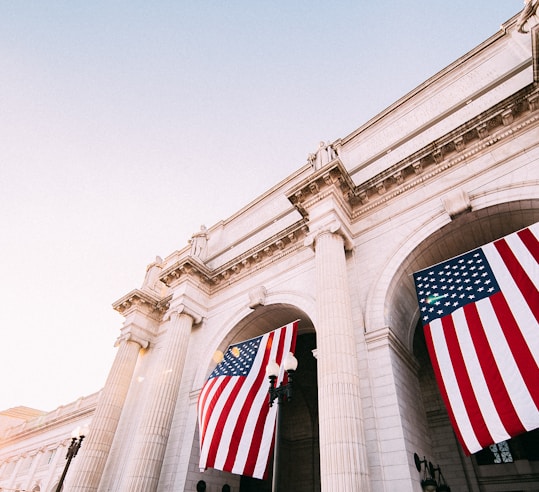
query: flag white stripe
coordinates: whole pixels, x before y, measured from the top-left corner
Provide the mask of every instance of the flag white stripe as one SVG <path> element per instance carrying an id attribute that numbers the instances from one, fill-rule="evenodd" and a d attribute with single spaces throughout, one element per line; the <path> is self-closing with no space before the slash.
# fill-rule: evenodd
<path id="1" fill-rule="evenodd" d="M 259 414 L 267 394 L 267 389 L 265 385 L 261 385 L 253 399 L 253 402 L 246 420 L 243 433 L 240 442 L 236 458 L 232 470 L 233 473 L 241 473 L 245 466 L 248 458 L 248 454 L 253 434 Z M 276 332 L 272 344 L 269 360 L 273 359 L 274 347 L 278 340 L 280 332 Z M 265 368 L 260 368 L 255 372 L 265 371 Z M 267 343 L 266 339 L 264 341 L 264 347 Z M 261 354 L 263 357 L 264 353 Z"/>
<path id="2" fill-rule="evenodd" d="M 534 285 L 536 289 L 539 289 L 539 265 L 533 256 L 517 234 L 513 234 L 506 237 L 505 239 L 511 250 Z"/>
<path id="3" fill-rule="evenodd" d="M 251 443 L 252 433 L 254 431 L 262 406 L 267 403 L 268 395 L 268 387 L 264 384 L 259 387 L 254 399 L 254 401 L 246 421 L 245 428 L 250 430 L 248 432 L 244 433 L 241 438 L 237 456 L 233 468 L 233 473 L 244 468 L 247 461 Z M 275 359 L 282 331 L 277 331 L 275 333 L 270 352 L 269 360 Z M 262 476 L 265 470 L 265 465 L 262 474 Z M 265 441 L 262 437 L 262 443 Z M 259 457 L 261 451 L 259 448 Z M 257 477 L 256 473 L 252 475 Z"/>
<path id="4" fill-rule="evenodd" d="M 208 385 L 204 387 L 200 396 L 198 397 L 200 402 L 205 396 L 205 404 L 203 408 L 201 406 L 199 409 L 199 423 L 201 423 L 203 416 L 206 414 L 209 404 L 218 388 L 220 383 L 224 384 L 224 381 L 216 380 L 215 384 L 212 385 L 210 391 L 210 386 Z M 213 429 L 208 426 L 207 425 L 203 442 L 202 430 L 200 430 L 201 433 L 200 438 L 202 446 L 206 441 L 211 440 L 213 433 Z M 201 467 L 205 466 L 207 458 L 207 451 L 205 454 L 201 448 L 201 454 L 200 463 Z"/>
<path id="5" fill-rule="evenodd" d="M 497 251 L 491 243 L 482 248 L 490 265 L 507 302 L 519 328 L 530 349 L 536 363 L 539 365 L 539 327 L 536 319 L 528 304 L 522 295 L 511 275 Z M 539 273 L 533 275 L 539 276 Z"/>
<path id="6" fill-rule="evenodd" d="M 477 439 L 472 425 L 469 419 L 453 368 L 448 349 L 441 321 L 440 319 L 435 319 L 429 324 L 431 332 L 434 349 L 450 405 L 454 415 L 456 423 L 459 429 L 467 447 L 472 453 L 482 448 Z"/>
<path id="7" fill-rule="evenodd" d="M 463 309 L 459 309 L 452 313 L 457 335 L 463 358 L 473 389 L 475 396 L 488 429 L 495 442 L 499 442 L 510 438 L 499 416 L 487 385 L 483 371 L 481 367 L 465 317 Z"/>
<path id="8" fill-rule="evenodd" d="M 531 429 L 534 422 L 537 422 L 538 413 L 532 398 L 528 390 L 508 344 L 495 312 L 489 299 L 484 299 L 476 303 L 482 324 L 487 328 L 485 332 L 495 360 L 514 407 L 522 423 L 526 429 Z"/>
<path id="9" fill-rule="evenodd" d="M 207 425 L 206 434 L 201 452 L 201 457 L 204 457 L 204 465 L 207 461 L 208 455 L 213 439 L 214 433 L 219 431 L 216 427 L 222 411 L 230 396 L 235 383 L 239 376 L 229 378 L 228 383 L 217 401 Z M 226 378 L 220 378 L 219 382 L 215 386 L 221 386 L 227 382 Z"/>

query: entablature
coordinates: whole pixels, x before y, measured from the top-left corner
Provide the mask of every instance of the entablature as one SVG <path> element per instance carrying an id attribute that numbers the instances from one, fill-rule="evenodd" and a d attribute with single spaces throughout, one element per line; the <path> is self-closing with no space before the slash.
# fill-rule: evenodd
<path id="1" fill-rule="evenodd" d="M 340 190 L 341 194 L 350 205 L 355 204 L 354 184 L 339 158 L 337 157 L 325 166 L 309 176 L 287 192 L 288 198 L 291 202 L 304 217 L 308 217 L 308 209 L 317 201 L 321 200 L 336 189 Z"/>
<path id="2" fill-rule="evenodd" d="M 293 251 L 298 247 L 303 247 L 303 240 L 309 231 L 305 220 L 302 219 L 254 247 L 237 256 L 232 260 L 214 269 L 209 268 L 199 260 L 189 255 L 179 259 L 172 265 L 163 270 L 160 279 L 167 287 L 172 287 L 188 275 L 196 277 L 200 281 L 199 285 L 209 294 L 262 268 Z"/>
<path id="3" fill-rule="evenodd" d="M 339 159 L 335 159 L 324 167 L 312 174 L 287 193 L 288 198 L 301 214 L 306 218 L 308 207 L 317 200 L 321 200 L 329 191 L 331 185 L 332 190 L 340 189 L 343 198 L 352 210 L 352 220 L 387 203 L 391 199 L 416 186 L 421 185 L 443 172 L 465 162 L 470 158 L 485 149 L 514 136 L 539 120 L 539 84 L 533 83 L 474 118 L 366 181 L 356 186 Z"/>
<path id="4" fill-rule="evenodd" d="M 431 143 L 355 188 L 354 193 L 356 199 L 355 216 L 360 215 L 385 203 L 390 199 L 436 175 L 445 170 L 453 167 L 485 149 L 506 139 L 514 137 L 516 133 L 537 121 L 539 117 L 536 112 L 539 108 L 539 89 L 536 83 L 525 88 L 447 134 Z"/>

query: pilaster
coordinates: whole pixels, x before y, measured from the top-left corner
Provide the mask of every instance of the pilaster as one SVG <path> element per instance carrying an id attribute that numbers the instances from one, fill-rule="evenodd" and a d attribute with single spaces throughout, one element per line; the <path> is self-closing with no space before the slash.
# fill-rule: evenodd
<path id="1" fill-rule="evenodd" d="M 156 378 L 153 383 L 144 407 L 140 425 L 136 432 L 132 452 L 120 491 L 133 492 L 149 492 L 156 491 L 176 405 L 192 326 L 202 322 L 202 313 L 193 288 L 188 279 L 183 284 L 175 286 L 175 294 L 165 318 L 167 325 L 160 357 L 157 363 Z"/>
<path id="2" fill-rule="evenodd" d="M 73 467 L 66 479 L 65 490 L 91 492 L 97 491 L 109 454 L 128 390 L 130 386 L 140 350 L 148 347 L 156 327 L 160 311 L 160 299 L 136 289 L 113 305 L 126 319 L 120 335 L 116 342 L 118 349 L 111 369 L 97 405 L 88 434 L 76 460 L 73 461 Z"/>
<path id="3" fill-rule="evenodd" d="M 320 441 L 321 490 L 325 492 L 332 491 L 369 491 L 369 483 L 367 472 L 366 452 L 360 401 L 359 367 L 357 357 L 357 345 L 355 340 L 345 252 L 353 247 L 352 235 L 349 227 L 352 208 L 349 199 L 353 186 L 340 162 L 336 160 L 314 173 L 288 193 L 289 198 L 303 215 L 308 217 L 309 234 L 304 242 L 315 249 L 317 313 L 317 348 Z"/>

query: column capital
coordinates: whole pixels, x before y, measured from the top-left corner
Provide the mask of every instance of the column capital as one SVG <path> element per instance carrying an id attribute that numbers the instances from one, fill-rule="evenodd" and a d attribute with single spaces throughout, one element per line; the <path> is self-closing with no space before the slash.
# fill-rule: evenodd
<path id="1" fill-rule="evenodd" d="M 151 335 L 147 330 L 133 323 L 129 323 L 128 325 L 124 326 L 120 335 L 117 339 L 115 343 L 116 347 L 120 345 L 121 343 L 131 341 L 139 344 L 141 348 L 145 349 L 149 346 Z"/>
<path id="2" fill-rule="evenodd" d="M 352 235 L 348 229 L 338 217 L 335 215 L 328 218 L 326 222 L 315 224 L 311 227 L 311 231 L 305 239 L 304 244 L 309 247 L 315 248 L 316 241 L 321 235 L 329 233 L 330 234 L 337 234 L 343 238 L 345 250 L 353 250 L 353 240 Z"/>
<path id="3" fill-rule="evenodd" d="M 191 306 L 187 306 L 184 302 L 176 305 L 169 310 L 164 317 L 164 321 L 168 321 L 172 319 L 173 316 L 179 316 L 183 314 L 190 316 L 193 320 L 193 324 L 198 324 L 202 322 L 203 318 L 202 314 L 195 308 Z"/>

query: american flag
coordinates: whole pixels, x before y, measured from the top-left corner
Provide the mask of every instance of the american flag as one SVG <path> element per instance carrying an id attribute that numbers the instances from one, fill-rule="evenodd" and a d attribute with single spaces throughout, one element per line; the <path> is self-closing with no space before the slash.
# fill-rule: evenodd
<path id="1" fill-rule="evenodd" d="M 456 434 L 467 455 L 476 452 L 490 445 L 539 427 L 539 222 L 531 226 L 469 252 L 414 274 L 420 310 L 426 341 L 436 378 Z"/>
<path id="2" fill-rule="evenodd" d="M 212 468 L 257 478 L 264 478 L 272 449 L 277 406 L 269 407 L 268 398 L 269 383 L 265 375 L 266 367 L 269 361 L 274 360 L 280 365 L 286 354 L 295 350 L 295 345 L 298 321 L 296 321 L 276 330 L 253 339 L 229 346 L 222 360 L 210 375 L 199 396 L 198 407 L 198 414 L 200 438 L 200 469 Z M 278 377 L 278 383 L 282 381 L 283 373 Z"/>

